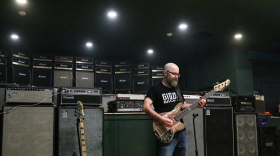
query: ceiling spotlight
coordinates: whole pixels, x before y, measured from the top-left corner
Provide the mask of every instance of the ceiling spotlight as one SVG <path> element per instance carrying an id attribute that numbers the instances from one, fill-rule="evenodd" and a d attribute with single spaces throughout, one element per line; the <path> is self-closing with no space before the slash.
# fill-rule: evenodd
<path id="1" fill-rule="evenodd" d="M 167 36 L 170 36 L 168 37 L 172 36 L 172 33 L 167 33 Z"/>
<path id="2" fill-rule="evenodd" d="M 150 54 L 154 53 L 153 52 L 153 50 L 149 49 L 148 52 Z"/>
<path id="3" fill-rule="evenodd" d="M 182 31 L 183 30 L 187 28 L 187 25 L 185 24 L 180 24 L 179 27 Z"/>
<path id="4" fill-rule="evenodd" d="M 19 11 L 19 15 L 24 16 L 26 15 L 26 12 L 24 11 Z"/>
<path id="5" fill-rule="evenodd" d="M 116 18 L 117 14 L 115 11 L 109 11 L 111 12 L 107 12 L 109 13 L 107 14 L 109 18 Z"/>
<path id="6" fill-rule="evenodd" d="M 12 36 L 11 34 L 11 38 L 15 40 L 17 40 L 19 38 L 18 35 L 13 34 Z"/>
<path id="7" fill-rule="evenodd" d="M 235 37 L 237 39 L 241 39 L 242 37 L 242 35 L 240 34 L 236 34 Z"/>
<path id="8" fill-rule="evenodd" d="M 25 4 L 26 2 L 26 0 L 17 0 L 18 3 Z"/>
<path id="9" fill-rule="evenodd" d="M 94 45 L 90 42 L 87 42 L 86 45 L 88 47 L 92 47 Z"/>

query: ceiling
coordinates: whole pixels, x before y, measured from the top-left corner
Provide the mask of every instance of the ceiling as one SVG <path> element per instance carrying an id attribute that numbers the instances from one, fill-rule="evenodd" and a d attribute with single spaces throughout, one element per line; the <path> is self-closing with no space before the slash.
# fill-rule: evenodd
<path id="1" fill-rule="evenodd" d="M 138 58 L 144 58 L 149 57 L 146 51 L 150 48 L 154 50 L 153 56 L 162 57 L 177 57 L 181 55 L 191 55 L 205 53 L 225 52 L 237 47 L 245 49 L 270 53 L 279 54 L 280 42 L 280 0 L 274 0 L 228 0 L 224 1 L 220 0 L 128 0 L 119 1 L 99 0 L 27 0 L 27 4 L 23 5 L 19 5 L 13 0 L 1 0 L 0 5 L 0 48 L 10 51 L 12 49 L 32 54 L 57 54 L 83 56 L 91 56 L 103 58 L 115 58 L 119 59 Z M 107 18 L 107 13 L 111 8 L 119 14 L 115 20 L 111 20 Z M 177 26 L 184 21 L 188 26 L 185 31 L 180 31 Z M 10 39 L 11 33 L 15 33 L 19 35 L 19 40 L 15 42 Z M 241 40 L 237 41 L 233 38 L 236 33 L 240 33 L 244 36 Z M 85 43 L 90 40 L 94 45 L 92 49 L 85 48 Z M 23 16 L 19 15 L 19 11 L 25 11 L 27 15 Z M 166 33 L 173 33 L 169 38 Z"/>

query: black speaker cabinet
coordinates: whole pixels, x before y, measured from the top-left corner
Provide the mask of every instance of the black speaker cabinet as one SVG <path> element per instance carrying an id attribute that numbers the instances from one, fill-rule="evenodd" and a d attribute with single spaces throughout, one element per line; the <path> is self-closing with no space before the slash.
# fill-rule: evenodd
<path id="1" fill-rule="evenodd" d="M 82 87 L 93 88 L 94 86 L 94 72 L 80 71 L 76 71 L 76 87 Z"/>
<path id="2" fill-rule="evenodd" d="M 114 87 L 115 91 L 131 91 L 131 86 L 132 74 L 117 74 L 115 75 L 114 76 Z"/>
<path id="3" fill-rule="evenodd" d="M 259 135 L 260 143 L 259 141 L 260 149 L 260 155 L 263 156 L 278 156 L 277 151 L 278 150 L 276 140 L 277 142 L 276 131 L 276 126 L 262 126 L 260 127 L 259 128 Z"/>
<path id="4" fill-rule="evenodd" d="M 152 86 L 156 85 L 162 82 L 162 79 L 152 79 Z"/>
<path id="5" fill-rule="evenodd" d="M 113 75 L 109 74 L 95 74 L 95 87 L 99 87 L 102 88 L 102 92 L 113 92 Z"/>
<path id="6" fill-rule="evenodd" d="M 49 155 L 50 156 L 54 155 L 54 143 L 55 139 L 54 134 L 54 107 L 18 107 L 7 114 L 3 114 L 3 120 L 2 143 L 2 156 L 45 156 Z M 5 105 L 4 110 L 12 108 Z"/>
<path id="7" fill-rule="evenodd" d="M 54 85 L 52 86 L 57 87 L 65 86 L 72 87 L 72 84 L 73 72 L 69 70 L 54 70 L 54 79 L 53 77 Z"/>
<path id="8" fill-rule="evenodd" d="M 235 140 L 236 146 L 235 144 L 236 154 L 238 156 L 258 156 L 259 151 L 258 153 L 257 125 L 256 113 L 240 113 L 236 112 L 234 113 L 235 119 Z"/>
<path id="9" fill-rule="evenodd" d="M 22 85 L 30 85 L 31 83 L 30 69 L 27 67 L 20 66 L 14 65 L 10 65 L 8 69 L 8 83 L 14 83 Z"/>
<path id="10" fill-rule="evenodd" d="M 234 143 L 233 122 L 233 108 L 231 107 L 204 107 L 204 121 L 205 145 L 205 156 L 234 156 Z"/>
<path id="11" fill-rule="evenodd" d="M 60 107 L 58 112 L 60 113 L 58 114 L 59 120 L 59 128 L 58 126 L 59 132 L 59 148 L 58 146 L 59 152 L 59 156 L 65 156 L 69 155 L 71 156 L 75 153 L 79 156 L 80 156 L 79 149 L 78 135 L 77 122 L 77 116 L 75 116 L 75 112 L 77 107 Z M 84 106 L 84 123 L 83 121 L 84 129 L 85 140 L 86 146 L 87 156 L 102 156 L 103 154 L 103 108 L 93 107 L 88 107 Z"/>
<path id="12" fill-rule="evenodd" d="M 135 76 L 137 77 L 133 77 L 133 93 L 146 93 L 148 90 L 150 86 L 149 85 L 149 76 Z"/>
<path id="13" fill-rule="evenodd" d="M 7 70 L 6 66 L 0 66 L 0 83 L 6 83 L 7 81 Z"/>
<path id="14" fill-rule="evenodd" d="M 195 156 L 195 144 L 194 135 L 193 118 L 193 114 L 198 114 L 194 121 L 195 123 L 196 135 L 198 154 L 200 156 L 204 156 L 204 127 L 203 116 L 204 118 L 203 112 L 203 108 L 196 108 L 196 109 L 187 114 L 183 119 L 186 127 L 186 131 L 188 136 L 188 140 L 187 155 L 190 156 Z"/>
<path id="15" fill-rule="evenodd" d="M 34 86 L 51 87 L 52 87 L 52 72 L 54 71 L 47 69 L 32 69 L 32 85 Z"/>

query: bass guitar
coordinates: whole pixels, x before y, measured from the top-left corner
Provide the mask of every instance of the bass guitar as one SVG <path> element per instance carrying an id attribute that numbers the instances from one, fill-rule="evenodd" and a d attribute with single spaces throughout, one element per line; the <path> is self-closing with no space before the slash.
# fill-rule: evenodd
<path id="1" fill-rule="evenodd" d="M 180 120 L 181 119 L 191 111 L 198 107 L 199 105 L 198 101 L 199 102 L 202 99 L 206 99 L 218 91 L 221 91 L 226 88 L 230 84 L 230 80 L 228 78 L 227 80 L 219 84 L 215 85 L 213 90 L 208 93 L 200 99 L 195 102 L 190 106 L 182 110 L 181 109 L 183 103 L 178 103 L 172 111 L 163 113 L 160 113 L 160 115 L 170 119 L 174 121 L 173 122 L 172 126 L 168 126 L 164 125 L 159 122 L 155 120 L 153 122 L 153 130 L 155 135 L 159 140 L 160 142 L 165 143 L 169 143 L 173 139 L 174 135 L 177 131 L 183 130 L 185 128 L 185 124 L 181 123 Z"/>
<path id="2" fill-rule="evenodd" d="M 81 156 L 87 156 L 86 149 L 85 134 L 84 127 L 83 123 L 84 117 L 83 105 L 81 101 L 78 101 L 77 104 L 78 104 L 77 115 L 77 120 L 79 124 L 80 130 L 79 128 L 80 132 L 79 132 L 80 134 L 79 141 L 81 149 L 80 148 Z"/>

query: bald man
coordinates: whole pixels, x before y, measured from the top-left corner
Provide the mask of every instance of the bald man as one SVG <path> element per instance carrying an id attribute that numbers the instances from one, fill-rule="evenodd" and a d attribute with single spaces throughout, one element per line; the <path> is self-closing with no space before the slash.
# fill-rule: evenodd
<path id="1" fill-rule="evenodd" d="M 173 120 L 162 116 L 158 113 L 169 112 L 174 109 L 175 106 L 180 102 L 175 89 L 178 84 L 178 79 L 180 76 L 179 72 L 179 68 L 176 64 L 172 63 L 167 63 L 164 67 L 164 77 L 161 83 L 153 86 L 148 90 L 146 97 L 144 101 L 143 109 L 145 113 L 154 119 L 163 124 L 167 126 L 172 126 Z M 163 143 L 158 140 L 158 150 L 159 156 L 174 156 L 185 156 L 187 147 L 187 135 L 184 129 L 175 133 L 173 138 L 170 143 Z M 206 102 L 203 98 L 199 103 L 200 106 L 204 106 Z M 182 108 L 183 109 L 188 107 L 192 104 L 183 103 Z M 155 109 L 154 111 L 151 107 L 152 103 Z M 179 94 L 183 97 L 182 93 Z"/>

